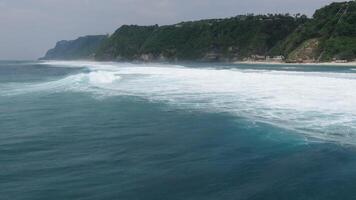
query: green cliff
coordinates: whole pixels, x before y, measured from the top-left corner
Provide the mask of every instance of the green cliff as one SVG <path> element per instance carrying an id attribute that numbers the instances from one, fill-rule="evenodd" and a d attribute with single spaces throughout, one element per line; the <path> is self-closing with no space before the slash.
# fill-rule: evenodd
<path id="1" fill-rule="evenodd" d="M 316 11 L 312 18 L 308 18 L 304 15 L 298 14 L 294 16 L 278 14 L 260 15 L 244 15 L 223 19 L 213 19 L 180 23 L 173 25 L 160 26 L 156 25 L 152 26 L 124 25 L 109 37 L 103 36 L 88 36 L 72 41 L 62 41 L 57 43 L 56 47 L 48 52 L 44 59 L 82 59 L 93 58 L 97 60 L 129 61 L 133 60 L 154 61 L 174 61 L 178 60 L 203 61 L 229 61 L 252 60 L 266 60 L 275 58 L 280 61 L 285 58 L 286 62 L 298 62 L 353 61 L 356 57 L 356 1 L 333 3 Z"/>
<path id="2" fill-rule="evenodd" d="M 281 42 L 299 26 L 309 20 L 304 16 L 293 17 L 288 15 L 245 15 L 226 19 L 219 19 L 205 20 L 190 22 L 183 22 L 178 24 L 165 26 L 146 26 L 126 25 L 119 28 L 104 44 L 97 52 L 96 59 L 101 60 L 167 60 L 190 60 L 213 61 L 224 61 L 239 60 L 252 55 L 273 55 L 272 49 Z"/>

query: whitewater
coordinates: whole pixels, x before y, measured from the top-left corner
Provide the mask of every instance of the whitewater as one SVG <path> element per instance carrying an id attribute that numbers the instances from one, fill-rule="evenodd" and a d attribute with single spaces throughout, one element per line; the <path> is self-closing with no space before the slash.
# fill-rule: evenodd
<path id="1" fill-rule="evenodd" d="M 243 117 L 251 121 L 262 122 L 271 124 L 288 129 L 296 130 L 303 138 L 309 141 L 328 142 L 356 145 L 356 73 L 318 72 L 258 69 L 223 68 L 218 65 L 209 68 L 187 67 L 183 65 L 161 64 L 115 63 L 86 62 L 82 61 L 70 62 L 51 61 L 40 63 L 45 66 L 83 68 L 80 73 L 72 74 L 60 79 L 33 83 L 9 83 L 1 85 L 0 96 L 17 96 L 37 93 L 42 94 L 64 92 L 74 92 L 87 93 L 99 101 L 108 98 L 115 98 L 115 96 L 135 96 L 155 102 L 161 102 L 180 109 L 195 110 L 203 112 L 226 113 L 234 116 Z"/>

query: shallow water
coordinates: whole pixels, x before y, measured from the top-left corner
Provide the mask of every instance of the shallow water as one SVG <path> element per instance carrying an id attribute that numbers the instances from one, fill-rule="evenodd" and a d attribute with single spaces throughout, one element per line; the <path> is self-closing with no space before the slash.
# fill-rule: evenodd
<path id="1" fill-rule="evenodd" d="M 228 199 L 353 199 L 356 195 L 356 89 L 356 72 L 353 67 L 285 66 L 202 64 L 187 63 L 178 65 L 159 64 L 70 62 L 0 62 L 0 196 L 5 199 Z"/>

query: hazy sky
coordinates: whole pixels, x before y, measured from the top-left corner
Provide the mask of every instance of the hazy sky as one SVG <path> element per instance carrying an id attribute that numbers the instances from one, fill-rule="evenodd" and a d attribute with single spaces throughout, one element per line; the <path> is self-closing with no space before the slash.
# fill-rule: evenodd
<path id="1" fill-rule="evenodd" d="M 36 59 L 41 56 L 59 40 L 66 39 L 74 39 L 79 36 L 94 34 L 100 34 L 111 33 L 123 24 L 137 24 L 141 25 L 160 24 L 170 24 L 182 21 L 210 18 L 218 18 L 235 16 L 239 14 L 254 13 L 303 13 L 311 15 L 315 9 L 332 2 L 332 0 L 0 0 L 0 59 Z"/>

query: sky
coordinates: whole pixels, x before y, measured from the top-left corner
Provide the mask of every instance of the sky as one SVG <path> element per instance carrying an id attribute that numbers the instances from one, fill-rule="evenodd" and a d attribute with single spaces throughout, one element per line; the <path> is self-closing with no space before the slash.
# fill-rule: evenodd
<path id="1" fill-rule="evenodd" d="M 301 13 L 311 16 L 315 10 L 331 2 L 341 0 L 0 0 L 0 60 L 34 60 L 44 55 L 47 50 L 53 47 L 57 41 L 74 39 L 80 36 L 112 33 L 123 24 L 129 24 L 148 25 L 157 24 L 161 25 L 172 24 L 183 21 L 211 18 L 219 18 L 230 17 L 242 14 L 253 13 L 257 14 L 274 13 Z"/>

